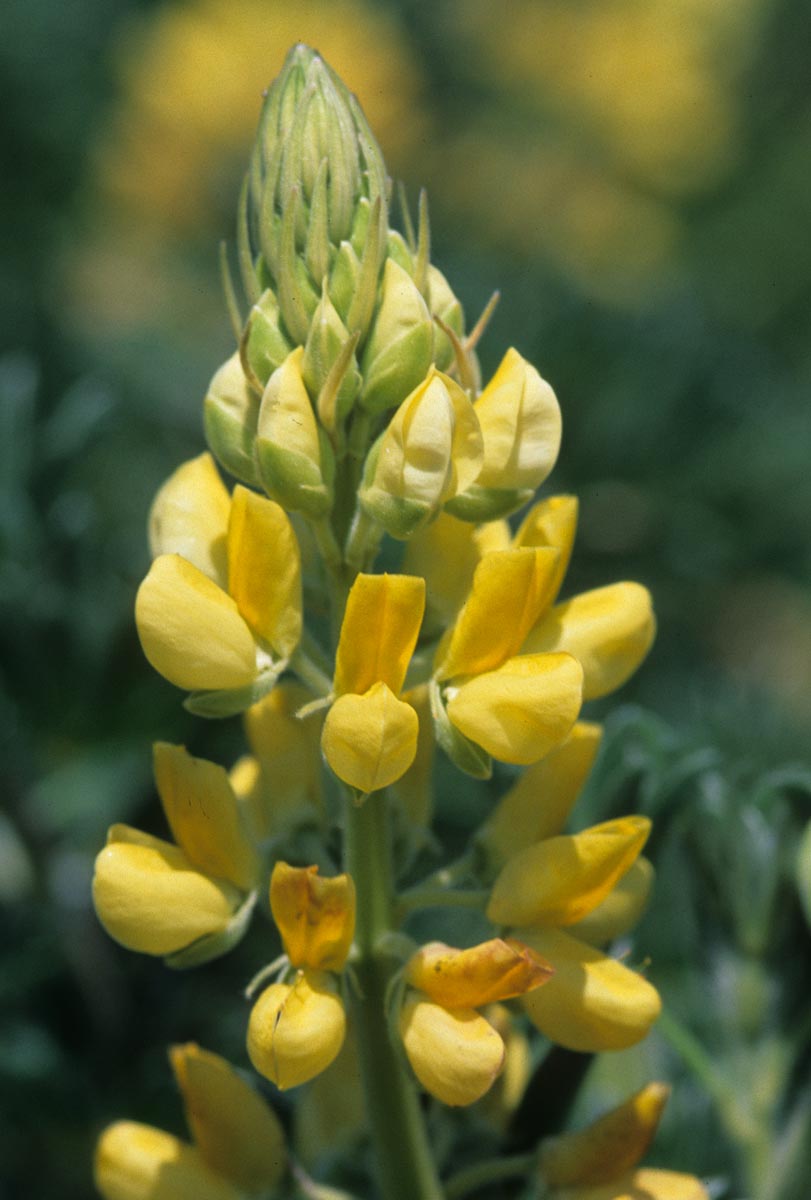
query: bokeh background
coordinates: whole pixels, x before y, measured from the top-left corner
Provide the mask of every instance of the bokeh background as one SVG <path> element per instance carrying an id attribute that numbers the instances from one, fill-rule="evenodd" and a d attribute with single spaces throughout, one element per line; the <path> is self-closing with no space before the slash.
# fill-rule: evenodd
<path id="1" fill-rule="evenodd" d="M 262 954 L 257 942 L 187 977 L 117 949 L 98 928 L 88 900 L 93 858 L 112 819 L 158 829 L 148 744 L 160 736 L 227 761 L 239 733 L 231 724 L 201 729 L 141 658 L 132 620 L 133 593 L 146 568 L 145 517 L 153 491 L 179 461 L 202 450 L 201 401 L 208 378 L 233 348 L 217 272 L 216 243 L 232 233 L 235 200 L 263 90 L 296 39 L 316 45 L 360 96 L 394 176 L 431 197 L 433 253 L 474 319 L 496 287 L 502 298 L 480 351 L 486 369 L 513 343 L 555 385 L 564 413 L 564 446 L 552 485 L 581 495 L 582 519 L 571 584 L 578 589 L 630 576 L 654 591 L 661 629 L 652 658 L 607 714 L 609 737 L 586 807 L 596 819 L 633 808 L 655 815 L 659 888 L 635 945 L 667 999 L 668 1018 L 645 1047 L 594 1066 L 584 1112 L 658 1071 L 678 1085 L 656 1150 L 660 1160 L 712 1177 L 729 1200 L 805 1200 L 811 1176 L 811 775 L 807 736 L 811 715 L 811 87 L 808 66 L 811 11 L 803 0 L 190 0 L 4 0 L 0 21 L 0 555 L 0 718 L 4 801 L 0 818 L 0 1197 L 89 1198 L 92 1143 L 101 1126 L 120 1114 L 179 1129 L 179 1108 L 165 1067 L 165 1044 L 191 1037 L 244 1061 L 239 988 Z M 458 839 L 471 808 L 451 793 L 440 816 Z M 525 1143 L 538 1133 L 527 1105 L 513 1134 Z"/>

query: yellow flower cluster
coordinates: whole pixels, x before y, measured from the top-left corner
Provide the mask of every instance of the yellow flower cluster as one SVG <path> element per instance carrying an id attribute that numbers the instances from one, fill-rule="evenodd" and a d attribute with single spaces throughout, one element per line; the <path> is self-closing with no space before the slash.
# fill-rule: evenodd
<path id="1" fill-rule="evenodd" d="M 642 975 L 610 955 L 610 943 L 633 926 L 647 902 L 653 869 L 641 855 L 651 822 L 633 814 L 567 834 L 565 823 L 596 756 L 600 729 L 580 719 L 582 703 L 619 688 L 644 660 L 656 628 L 647 589 L 625 582 L 558 600 L 575 537 L 578 505 L 570 496 L 553 496 L 535 503 L 515 532 L 505 519 L 529 502 L 554 465 L 560 443 L 561 415 L 552 387 L 512 348 L 483 388 L 474 349 L 483 323 L 467 334 L 460 304 L 430 260 L 427 209 L 405 237 L 389 228 L 384 164 L 356 101 L 315 53 L 298 45 L 267 98 L 240 208 L 239 277 L 252 308 L 243 322 L 230 280 L 229 295 L 240 348 L 214 376 L 204 403 L 209 453 L 181 465 L 158 491 L 148 522 L 153 560 L 136 598 L 136 625 L 147 660 L 169 681 L 189 693 L 187 708 L 209 718 L 243 713 L 249 750 L 230 771 L 163 742 L 155 746 L 155 779 L 173 843 L 117 824 L 97 859 L 93 898 L 102 923 L 122 945 L 189 967 L 223 954 L 243 935 L 263 893 L 283 950 L 250 984 L 247 1053 L 255 1069 L 281 1090 L 308 1083 L 336 1062 L 352 1021 L 372 1124 L 388 1154 L 398 1154 L 383 1111 L 390 1100 L 407 1136 L 401 1165 L 384 1167 L 403 1196 L 436 1195 L 413 1082 L 450 1107 L 476 1103 L 503 1071 L 513 1032 L 509 1004 L 551 1040 L 578 1051 L 622 1050 L 643 1038 L 660 1012 L 659 994 Z M 233 1164 L 242 1085 L 221 1061 L 189 1047 L 173 1059 L 197 1146 L 140 1127 L 116 1126 L 102 1138 L 96 1177 L 107 1200 L 249 1193 L 272 1184 L 268 1162 Z M 430 822 L 431 767 L 435 744 L 470 777 L 489 778 L 493 758 L 525 769 L 477 832 L 461 869 L 480 886 L 464 893 L 442 869 L 398 895 L 397 881 L 414 863 L 427 834 L 398 824 L 398 805 L 414 823 Z M 670 1183 L 635 1168 L 661 1106 L 646 1093 L 590 1131 L 541 1149 L 541 1174 L 561 1199 L 586 1200 L 589 1186 L 647 1187 L 664 1200 Z M 411 939 L 408 913 L 447 903 L 472 904 L 493 935 L 468 947 Z M 611 1175 L 600 1148 L 606 1140 L 620 1148 Z M 375 571 L 381 545 L 393 569 Z M 229 491 L 214 459 L 238 480 Z"/>

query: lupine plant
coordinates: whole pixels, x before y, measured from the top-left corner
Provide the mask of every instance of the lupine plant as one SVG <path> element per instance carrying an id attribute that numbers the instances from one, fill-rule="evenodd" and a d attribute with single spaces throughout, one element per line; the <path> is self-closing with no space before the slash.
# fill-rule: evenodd
<path id="1" fill-rule="evenodd" d="M 119 944 L 187 969 L 214 960 L 241 940 L 255 914 L 270 916 L 267 961 L 248 984 L 247 1053 L 258 1074 L 282 1091 L 301 1088 L 305 1104 L 333 1086 L 340 1106 L 360 1079 L 375 1175 L 374 1194 L 392 1200 L 450 1200 L 502 1179 L 556 1200 L 702 1200 L 708 1193 L 693 1176 L 641 1166 L 669 1092 L 654 1081 L 588 1126 L 543 1139 L 530 1153 L 471 1160 L 450 1176 L 441 1169 L 432 1111 L 489 1104 L 505 1113 L 521 1099 L 530 1057 L 551 1044 L 589 1054 L 627 1048 L 644 1039 L 660 1012 L 660 996 L 641 971 L 610 952 L 646 908 L 654 870 L 642 854 L 651 822 L 631 814 L 568 834 L 566 824 L 600 746 L 600 726 L 581 719 L 582 703 L 618 689 L 643 661 L 655 634 L 650 596 L 628 581 L 559 600 L 575 536 L 578 502 L 565 494 L 532 501 L 559 454 L 561 415 L 553 389 L 516 349 L 508 349 L 492 378 L 482 383 L 476 352 L 491 306 L 469 330 L 450 283 L 432 262 L 426 198 L 414 224 L 403 200 L 401 233 L 390 225 L 391 187 L 381 153 L 356 100 L 315 52 L 297 45 L 267 95 L 238 210 L 239 290 L 223 253 L 225 290 L 238 348 L 213 376 L 203 407 L 209 451 L 180 466 L 158 491 L 148 522 L 152 564 L 135 600 L 138 635 L 151 666 L 186 694 L 185 708 L 205 719 L 243 715 L 248 752 L 229 769 L 162 741 L 154 746 L 154 776 L 172 840 L 116 824 L 96 862 L 94 898 L 100 921 Z M 146 1125 L 118 1121 L 101 1135 L 94 1167 L 105 1200 L 220 1200 L 285 1195 L 344 1196 L 306 1171 L 290 1139 L 265 1095 L 217 1053 L 189 1043 L 169 1053 L 193 1137 L 189 1143 Z M 433 827 L 432 780 L 449 762 L 472 781 L 490 779 L 494 760 L 517 769 L 462 853 L 446 852 Z M 476 917 L 461 946 L 423 935 L 449 909 Z"/>

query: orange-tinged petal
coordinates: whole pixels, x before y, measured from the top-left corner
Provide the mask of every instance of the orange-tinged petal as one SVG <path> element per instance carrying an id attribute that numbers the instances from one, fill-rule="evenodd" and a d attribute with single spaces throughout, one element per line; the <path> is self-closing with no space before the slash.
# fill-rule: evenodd
<path id="1" fill-rule="evenodd" d="M 327 762 L 338 778 L 366 795 L 394 783 L 408 770 L 415 758 L 418 738 L 418 717 L 412 706 L 398 699 L 384 683 L 377 683 L 363 695 L 346 694 L 338 698 L 328 712 L 322 735 L 322 749 Z"/>
<path id="2" fill-rule="evenodd" d="M 524 645 L 524 652 L 563 651 L 571 654 L 581 662 L 584 672 L 584 700 L 599 698 L 619 688 L 639 667 L 653 643 L 656 627 L 650 594 L 647 589 L 636 583 L 626 581 L 583 593 L 553 608 L 531 631 Z"/>
<path id="3" fill-rule="evenodd" d="M 281 658 L 289 658 L 301 637 L 302 617 L 301 572 L 298 542 L 289 519 L 280 505 L 241 486 L 234 489 L 228 532 L 229 591 L 243 617 L 255 634 L 269 644 Z"/>
<path id="4" fill-rule="evenodd" d="M 426 994 L 430 999 L 447 1008 L 477 1008 L 487 1004 L 521 995 L 545 983 L 553 971 L 550 965 L 530 948 L 515 939 L 496 938 L 468 949 L 457 949 L 438 942 L 429 943 L 420 948 L 407 963 L 406 974 L 408 982 Z"/>
<path id="5" fill-rule="evenodd" d="M 678 1172 L 649 1168 L 643 1168 L 631 1172 L 623 1178 L 607 1184 L 571 1188 L 555 1191 L 553 1200 L 709 1200 L 709 1193 L 698 1178 Z"/>
<path id="6" fill-rule="evenodd" d="M 504 1045 L 502 1039 L 489 1023 L 471 1008 L 446 1009 L 416 991 L 407 995 L 400 1014 L 399 1028 L 408 1059 L 419 1081 L 428 1092 L 444 1103 L 453 1106 L 469 1105 L 484 1096 L 503 1067 Z"/>
<path id="7" fill-rule="evenodd" d="M 557 596 L 569 565 L 576 532 L 578 515 L 578 501 L 575 496 L 561 495 L 548 498 L 534 505 L 529 511 L 513 539 L 513 546 L 549 546 L 558 550 L 559 556 L 553 590 L 553 600 Z"/>
<path id="8" fill-rule="evenodd" d="M 241 823 L 236 797 L 225 770 L 221 766 L 188 754 L 184 747 L 157 742 L 153 748 L 155 781 L 168 822 L 175 840 L 194 866 L 205 873 L 225 879 L 247 892 L 256 885 L 260 867 L 258 856 Z"/>
<path id="9" fill-rule="evenodd" d="M 94 1165 L 94 1179 L 96 1187 L 104 1200 L 242 1200 L 238 1187 L 211 1170 L 204 1161 L 198 1150 L 166 1132 L 146 1125 L 127 1121 L 120 1121 L 108 1127 L 101 1136 L 96 1151 Z"/>
<path id="10" fill-rule="evenodd" d="M 173 553 L 181 555 L 225 590 L 227 586 L 226 538 L 231 500 L 211 455 L 206 452 L 180 466 L 160 488 L 152 504 L 149 519 L 149 540 L 152 557 Z"/>
<path id="11" fill-rule="evenodd" d="M 336 657 L 335 690 L 338 695 L 345 693 L 365 693 L 377 682 L 385 683 L 395 695 L 400 692 L 418 636 L 425 605 L 425 581 L 417 576 L 389 574 L 370 575 L 360 574 L 351 588 L 345 609 Z"/>
<path id="12" fill-rule="evenodd" d="M 517 935 L 551 963 L 555 972 L 547 984 L 524 997 L 521 1002 L 532 1023 L 552 1041 L 572 1050 L 590 1052 L 624 1049 L 637 1043 L 646 1036 L 661 1010 L 661 1001 L 655 988 L 642 976 L 583 942 L 559 930 L 524 930 L 516 931 Z"/>
<path id="13" fill-rule="evenodd" d="M 601 726 L 578 721 L 566 740 L 538 762 L 528 767 L 509 791 L 502 797 L 491 815 L 476 835 L 476 840 L 484 852 L 488 865 L 495 869 L 501 867 L 514 853 L 536 842 L 561 832 L 594 762 L 602 735 Z"/>
<path id="14" fill-rule="evenodd" d="M 495 670 L 519 651 L 527 635 L 551 600 L 551 590 L 557 562 L 557 552 L 548 548 L 495 551 L 484 556 L 476 567 L 471 592 L 461 611 L 449 640 L 443 643 L 435 671 L 436 679 L 443 680 Z"/>
<path id="15" fill-rule="evenodd" d="M 351 876 L 344 874 L 327 878 L 319 876 L 317 866 L 297 868 L 280 861 L 276 863 L 271 877 L 270 900 L 273 917 L 280 932 L 285 950 L 293 966 L 335 971 L 343 970 L 354 935 L 355 921 L 355 887 Z"/>
<path id="16" fill-rule="evenodd" d="M 279 1182 L 285 1170 L 286 1160 L 284 1134 L 278 1119 L 268 1104 L 237 1072 L 225 1059 L 191 1042 L 170 1048 L 170 1061 L 183 1097 L 187 1122 L 201 1157 L 217 1173 L 251 1194 L 273 1187 Z"/>
<path id="17" fill-rule="evenodd" d="M 183 852 L 172 844 L 121 825 L 110 828 L 107 846 L 97 855 L 93 885 L 93 900 L 99 919 L 111 937 L 129 949 L 154 955 L 166 956 L 183 949 L 203 937 L 225 931 L 241 902 L 242 896 L 232 885 L 197 871 Z"/>
<path id="18" fill-rule="evenodd" d="M 651 821 L 643 816 L 629 816 L 605 822 L 573 835 L 550 838 L 529 846 L 509 859 L 495 881 L 487 911 L 488 918 L 497 925 L 569 925 L 581 920 L 601 903 L 639 855 L 650 833 Z"/>
<path id="19" fill-rule="evenodd" d="M 137 629 L 144 653 L 151 665 L 170 682 L 186 690 L 239 688 L 253 683 L 257 673 L 255 640 L 233 600 L 197 568 L 178 555 L 161 555 L 155 560 L 137 593 L 135 611 Z"/>
<path id="20" fill-rule="evenodd" d="M 251 1011 L 247 1036 L 248 1054 L 256 1070 L 282 1090 L 309 1081 L 331 1064 L 341 1049 L 346 1032 L 346 1017 L 334 978 L 329 973 L 304 970 L 299 972 L 293 984 L 273 984 L 262 992 Z"/>
<path id="21" fill-rule="evenodd" d="M 581 703 L 582 669 L 571 655 L 548 655 L 524 655 L 510 659 L 496 670 L 470 679 L 458 688 L 448 689 L 447 713 L 450 720 L 462 733 L 497 759 L 523 765 L 537 761 L 567 737 L 579 713 Z"/>
<path id="22" fill-rule="evenodd" d="M 671 1090 L 666 1084 L 654 1082 L 641 1089 L 623 1103 L 604 1114 L 584 1129 L 547 1139 L 541 1143 L 540 1166 L 542 1177 L 552 1187 L 607 1183 L 621 1178 L 641 1160 L 653 1140 Z"/>

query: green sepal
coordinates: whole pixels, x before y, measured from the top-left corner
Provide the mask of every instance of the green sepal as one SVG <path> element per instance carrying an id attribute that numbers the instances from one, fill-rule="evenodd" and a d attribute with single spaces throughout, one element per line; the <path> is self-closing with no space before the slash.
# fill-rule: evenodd
<path id="1" fill-rule="evenodd" d="M 464 315 L 461 303 L 453 292 L 444 275 L 434 265 L 429 265 L 427 273 L 428 291 L 428 303 L 432 316 L 439 317 L 444 324 L 455 332 L 461 340 L 464 335 Z M 442 330 L 438 327 L 435 331 L 434 360 L 437 368 L 444 371 L 448 370 L 455 361 L 455 352 L 452 342 Z"/>
<path id="2" fill-rule="evenodd" d="M 240 345 L 240 355 L 244 372 L 249 381 L 261 395 L 271 375 L 285 360 L 293 348 L 280 327 L 281 315 L 277 299 L 272 290 L 267 289 L 250 311 Z"/>
<path id="3" fill-rule="evenodd" d="M 324 516 L 332 508 L 335 467 L 334 453 L 325 430 L 319 426 L 318 430 L 320 465 L 302 455 L 289 451 L 277 443 L 257 437 L 255 444 L 255 452 L 262 484 L 270 497 L 286 508 L 313 518 Z"/>
<path id="4" fill-rule="evenodd" d="M 272 690 L 287 665 L 287 660 L 282 660 L 264 671 L 250 684 L 241 688 L 229 689 L 201 690 L 190 693 L 183 702 L 183 708 L 197 716 L 213 719 L 218 719 L 236 715 L 244 711 L 260 700 Z"/>
<path id="5" fill-rule="evenodd" d="M 259 893 L 254 889 L 246 898 L 234 915 L 226 928 L 218 933 L 206 935 L 194 941 L 188 946 L 165 957 L 164 962 L 169 968 L 183 970 L 202 965 L 227 953 L 241 941 L 248 928 Z"/>
<path id="6" fill-rule="evenodd" d="M 430 705 L 437 742 L 456 766 L 465 773 L 477 779 L 488 780 L 492 775 L 492 760 L 490 755 L 482 748 L 462 734 L 451 722 L 442 699 L 440 686 L 436 680 L 432 680 L 429 686 Z"/>
<path id="7" fill-rule="evenodd" d="M 359 403 L 368 411 L 376 415 L 400 404 L 425 377 L 432 363 L 434 342 L 434 323 L 418 289 L 405 270 L 390 258 L 386 263 L 383 279 L 381 302 L 362 356 L 361 367 L 364 380 Z"/>
<path id="8" fill-rule="evenodd" d="M 254 457 L 254 447 L 260 403 L 259 399 L 245 378 L 238 355 L 234 354 L 214 375 L 204 400 L 203 415 L 205 437 L 211 452 L 226 470 L 238 480 L 255 487 L 261 486 Z"/>
<path id="9" fill-rule="evenodd" d="M 414 264 L 411 252 L 403 236 L 397 231 L 389 229 L 387 237 L 387 254 L 413 278 Z"/>
<path id="10" fill-rule="evenodd" d="M 444 505 L 445 510 L 458 519 L 476 523 L 487 522 L 509 516 L 529 502 L 535 494 L 532 489 L 508 489 L 486 488 L 473 484 L 466 491 L 455 496 Z"/>
<path id="11" fill-rule="evenodd" d="M 350 336 L 331 300 L 325 287 L 322 297 L 312 319 L 301 365 L 302 379 L 323 420 L 322 406 L 318 402 L 323 388 L 336 362 L 342 355 Z M 345 368 L 334 399 L 331 429 L 340 426 L 351 408 L 360 388 L 361 380 L 356 357 L 353 352 Z"/>
<path id="12" fill-rule="evenodd" d="M 329 295 L 342 320 L 346 321 L 360 274 L 360 260 L 347 240 L 340 244 L 333 266 L 329 282 Z"/>

